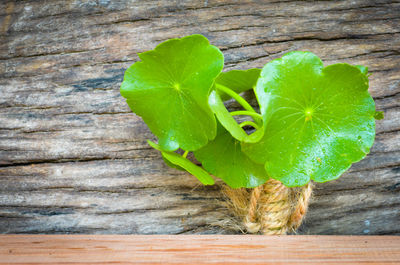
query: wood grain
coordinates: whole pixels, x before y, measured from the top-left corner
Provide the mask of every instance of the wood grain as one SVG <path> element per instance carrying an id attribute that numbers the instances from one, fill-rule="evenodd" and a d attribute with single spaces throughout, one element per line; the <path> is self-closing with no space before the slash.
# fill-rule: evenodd
<path id="1" fill-rule="evenodd" d="M 400 237 L 390 236 L 249 236 L 207 235 L 165 236 L 89 235 L 46 235 L 1 235 L 0 240 L 0 264 L 142 264 L 300 264 L 400 264 Z"/>
<path id="2" fill-rule="evenodd" d="M 307 234 L 400 234 L 400 2 L 385 0 L 323 1 L 124 1 L 96 0 L 12 1 L 0 2 L 0 233 L 79 233 L 156 234 L 241 233 L 224 224 L 232 218 L 225 206 L 218 186 L 202 187 L 192 176 L 165 167 L 159 154 L 146 144 L 146 139 L 155 139 L 140 118 L 132 114 L 119 92 L 124 70 L 138 59 L 136 54 L 153 48 L 160 42 L 172 37 L 180 37 L 194 33 L 203 34 L 224 52 L 226 69 L 243 69 L 262 66 L 267 62 L 292 50 L 309 50 L 321 57 L 326 64 L 341 62 L 366 65 L 371 70 L 370 91 L 376 102 L 377 109 L 385 111 L 385 119 L 377 122 L 376 142 L 367 158 L 356 164 L 338 180 L 316 186 L 313 200 L 305 223 L 298 233 Z"/>

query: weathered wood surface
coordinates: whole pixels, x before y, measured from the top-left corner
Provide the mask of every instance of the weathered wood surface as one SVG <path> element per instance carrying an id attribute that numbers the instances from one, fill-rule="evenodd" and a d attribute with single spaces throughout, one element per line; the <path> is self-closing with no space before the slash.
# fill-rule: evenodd
<path id="1" fill-rule="evenodd" d="M 0 235 L 0 264 L 143 264 L 284 264 L 400 264 L 400 236 L 276 236 L 188 235 L 182 236 L 168 235 L 30 235 Z"/>
<path id="2" fill-rule="evenodd" d="M 345 62 L 370 66 L 370 91 L 376 101 L 377 109 L 385 111 L 385 119 L 377 122 L 377 138 L 371 153 L 365 160 L 356 164 L 339 180 L 317 186 L 306 222 L 299 233 L 308 234 L 400 234 L 400 5 L 400 1 L 291 1 L 112 1 L 108 0 L 86 1 L 77 0 L 33 1 L 0 1 L 0 233 L 139 233 L 143 234 L 164 233 L 172 234 L 193 233 L 236 233 L 218 224 L 231 218 L 223 203 L 218 186 L 203 187 L 191 176 L 166 167 L 159 154 L 146 144 L 146 139 L 155 139 L 140 118 L 131 113 L 119 92 L 124 70 L 138 59 L 136 53 L 151 49 L 162 40 L 200 32 L 224 51 L 226 69 L 243 69 L 251 67 L 261 67 L 270 60 L 292 50 L 310 50 L 320 56 L 326 63 Z"/>

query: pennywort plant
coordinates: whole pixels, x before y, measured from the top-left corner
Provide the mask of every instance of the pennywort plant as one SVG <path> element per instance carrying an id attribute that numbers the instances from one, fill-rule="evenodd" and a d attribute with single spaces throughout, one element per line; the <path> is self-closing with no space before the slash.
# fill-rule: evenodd
<path id="1" fill-rule="evenodd" d="M 220 178 L 232 188 L 244 187 L 249 188 L 256 187 L 264 183 L 270 178 L 278 180 L 288 187 L 302 186 L 311 181 L 324 182 L 336 179 L 354 163 L 364 158 L 369 152 L 375 138 L 375 118 L 382 118 L 382 113 L 375 112 L 375 104 L 368 91 L 368 75 L 366 67 L 340 63 L 325 67 L 320 59 L 311 52 L 292 51 L 266 64 L 263 69 L 235 70 L 223 72 L 224 58 L 222 52 L 201 35 L 193 35 L 178 39 L 170 39 L 160 44 L 153 50 L 138 54 L 140 60 L 127 69 L 121 88 L 121 93 L 134 113 L 140 116 L 158 139 L 158 143 L 147 142 L 161 153 L 168 166 L 187 171 L 197 177 L 200 182 L 207 185 L 215 184 L 211 174 Z M 239 94 L 248 90 L 253 90 L 259 105 L 259 113 Z M 223 102 L 232 98 L 241 105 L 242 110 L 229 112 Z M 191 151 L 202 166 L 198 166 L 186 158 Z M 252 118 L 238 124 L 236 116 L 244 116 Z M 249 135 L 243 127 L 253 127 Z M 183 155 L 178 154 L 177 149 L 182 149 Z"/>

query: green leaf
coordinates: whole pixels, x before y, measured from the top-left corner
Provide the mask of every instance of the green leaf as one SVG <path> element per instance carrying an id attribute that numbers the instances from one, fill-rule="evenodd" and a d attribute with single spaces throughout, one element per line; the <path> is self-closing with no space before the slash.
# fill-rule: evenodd
<path id="1" fill-rule="evenodd" d="M 199 160 L 204 168 L 214 175 L 220 178 L 232 188 L 238 188 L 242 187 L 251 188 L 256 187 L 264 183 L 268 178 L 264 168 L 263 164 L 257 164 L 248 158 L 241 150 L 240 142 L 233 138 L 228 131 L 226 131 L 222 125 L 218 124 L 217 135 L 215 139 L 200 149 L 194 152 L 196 159 Z"/>
<path id="2" fill-rule="evenodd" d="M 162 153 L 162 158 L 165 164 L 170 167 L 181 171 L 185 171 L 185 169 L 172 163 L 167 159 L 166 159 L 164 155 Z"/>
<path id="3" fill-rule="evenodd" d="M 384 112 L 382 111 L 376 111 L 374 117 L 376 120 L 380 120 L 384 119 Z"/>
<path id="4" fill-rule="evenodd" d="M 260 75 L 261 69 L 253 68 L 246 70 L 233 70 L 226 72 L 220 74 L 215 81 L 216 84 L 219 84 L 229 88 L 238 94 L 254 88 L 258 79 Z M 224 93 L 219 93 L 221 94 L 221 98 L 224 102 L 232 97 Z"/>
<path id="5" fill-rule="evenodd" d="M 223 66 L 223 55 L 217 47 L 210 45 L 207 39 L 200 35 L 193 35 L 180 39 L 172 39 L 162 43 L 153 50 L 139 54 L 141 61 L 134 64 L 126 71 L 121 88 L 121 95 L 126 98 L 132 111 L 141 116 L 150 129 L 159 139 L 159 143 L 162 149 L 168 151 L 174 151 L 180 147 L 185 150 L 195 150 L 203 146 L 216 135 L 216 123 L 214 115 L 208 105 L 208 97 L 215 78 L 219 75 Z"/>
<path id="6" fill-rule="evenodd" d="M 320 59 L 315 55 L 309 52 L 292 52 L 267 64 L 263 69 L 255 90 L 256 95 L 259 102 L 264 121 L 265 133 L 260 142 L 253 144 L 244 143 L 242 150 L 255 161 L 265 163 L 265 169 L 270 177 L 281 181 L 287 186 L 303 186 L 312 179 L 318 182 L 325 182 L 337 178 L 354 163 L 365 157 L 373 143 L 375 135 L 375 104 L 368 92 L 368 80 L 365 74 L 357 67 L 346 64 L 335 64 L 324 68 Z"/>
<path id="7" fill-rule="evenodd" d="M 191 161 L 173 152 L 171 152 L 163 151 L 160 146 L 149 140 L 148 139 L 148 144 L 155 149 L 161 152 L 163 158 L 170 162 L 172 164 L 184 169 L 197 178 L 202 184 L 207 185 L 212 185 L 215 183 L 214 180 L 205 170 L 191 162 Z"/>

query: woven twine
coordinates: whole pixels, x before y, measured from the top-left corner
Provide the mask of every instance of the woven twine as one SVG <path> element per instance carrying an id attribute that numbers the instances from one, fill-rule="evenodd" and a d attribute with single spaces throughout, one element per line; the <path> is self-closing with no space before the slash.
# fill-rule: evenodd
<path id="1" fill-rule="evenodd" d="M 295 231 L 300 226 L 307 211 L 308 205 L 312 192 L 312 186 L 311 182 L 303 187 L 295 188 L 289 188 L 285 186 L 280 182 L 271 178 L 264 184 L 250 191 L 245 189 L 232 189 L 226 186 L 224 187 L 223 192 L 230 200 L 230 205 L 236 215 L 242 219 L 244 227 L 249 233 L 260 233 L 266 235 L 280 235 L 285 234 L 290 231 Z"/>

